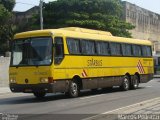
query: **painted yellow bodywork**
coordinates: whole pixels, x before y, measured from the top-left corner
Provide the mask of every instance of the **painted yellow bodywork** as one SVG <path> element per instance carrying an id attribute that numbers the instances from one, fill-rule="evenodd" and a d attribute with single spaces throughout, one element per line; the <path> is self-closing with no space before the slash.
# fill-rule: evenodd
<path id="1" fill-rule="evenodd" d="M 127 38 L 117 37 L 113 36 L 108 32 L 92 30 L 72 27 L 72 28 L 51 29 L 47 30 L 43 30 L 31 31 L 17 34 L 14 36 L 14 40 L 22 38 L 34 37 L 45 36 L 51 36 L 53 39 L 53 43 L 54 41 L 54 37 L 59 37 L 59 36 L 64 38 L 64 52 L 65 56 L 62 62 L 58 65 L 54 65 L 54 60 L 51 66 L 27 67 L 10 67 L 9 71 L 10 73 L 10 78 L 16 78 L 17 85 L 18 84 L 25 84 L 25 79 L 26 79 L 30 80 L 28 84 L 36 84 L 40 83 L 40 78 L 44 78 L 53 77 L 54 80 L 62 80 L 62 79 L 66 80 L 71 79 L 76 75 L 80 76 L 82 78 L 89 78 L 107 76 L 119 76 L 124 75 L 128 73 L 133 76 L 136 72 L 140 74 L 153 74 L 153 58 L 131 57 L 122 57 L 100 56 L 79 56 L 69 55 L 66 42 L 66 37 L 81 38 L 85 39 L 100 40 L 125 43 L 130 43 L 143 45 L 147 45 L 151 46 L 152 45 L 150 41 L 146 40 L 142 40 Z M 139 69 L 137 67 L 138 61 L 140 60 L 144 69 L 145 73 L 140 73 Z M 83 71 L 87 72 L 86 73 L 86 77 L 82 76 Z M 92 61 L 96 62 L 95 63 L 94 65 L 90 65 L 91 60 Z"/>

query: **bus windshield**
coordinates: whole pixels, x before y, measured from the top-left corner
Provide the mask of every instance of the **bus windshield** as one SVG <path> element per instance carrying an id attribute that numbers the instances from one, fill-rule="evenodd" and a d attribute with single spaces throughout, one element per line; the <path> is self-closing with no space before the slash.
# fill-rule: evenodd
<path id="1" fill-rule="evenodd" d="M 37 38 L 30 38 L 20 39 L 14 40 L 12 48 L 12 53 L 11 66 L 33 66 L 46 65 L 50 65 L 52 62 L 52 38 L 50 37 L 39 37 Z"/>

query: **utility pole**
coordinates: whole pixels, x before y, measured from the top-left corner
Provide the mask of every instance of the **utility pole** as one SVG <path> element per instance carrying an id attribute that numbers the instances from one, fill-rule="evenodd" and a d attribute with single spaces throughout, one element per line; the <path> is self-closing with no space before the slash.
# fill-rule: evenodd
<path id="1" fill-rule="evenodd" d="M 43 28 L 43 0 L 40 0 L 40 6 L 39 4 L 40 10 L 40 27 L 42 31 Z"/>

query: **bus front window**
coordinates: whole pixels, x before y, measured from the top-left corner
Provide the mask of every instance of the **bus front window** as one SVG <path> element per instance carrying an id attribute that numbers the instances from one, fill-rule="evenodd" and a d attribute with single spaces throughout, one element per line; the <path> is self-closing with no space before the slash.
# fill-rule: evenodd
<path id="1" fill-rule="evenodd" d="M 11 66 L 33 66 L 46 65 L 50 65 L 52 62 L 52 38 L 48 37 L 37 37 L 39 38 L 34 38 L 20 39 L 16 40 L 13 42 L 12 55 Z"/>

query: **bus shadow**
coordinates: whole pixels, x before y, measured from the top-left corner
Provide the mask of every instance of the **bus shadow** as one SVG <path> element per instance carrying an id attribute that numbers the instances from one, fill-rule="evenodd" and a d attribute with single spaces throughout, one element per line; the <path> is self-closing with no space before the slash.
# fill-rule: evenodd
<path id="1" fill-rule="evenodd" d="M 32 95 L 26 96 L 22 96 L 16 97 L 6 98 L 0 99 L 0 105 L 18 104 L 23 104 L 38 103 L 43 102 L 54 101 L 61 100 L 78 99 L 76 98 L 70 98 L 66 96 L 62 93 L 58 93 L 60 94 L 49 94 L 45 97 L 41 99 L 38 99 L 36 98 Z M 121 88 L 113 88 L 111 89 L 100 89 L 95 91 L 94 89 L 94 91 L 88 90 L 83 90 L 80 95 L 79 97 L 84 97 L 97 95 L 106 94 L 118 92 L 124 92 L 119 89 Z M 137 89 L 145 89 L 145 87 L 140 87 Z M 131 89 L 130 91 L 132 91 Z"/>
<path id="2" fill-rule="evenodd" d="M 80 97 L 92 96 L 93 94 L 93 96 L 96 95 L 107 94 L 112 93 L 116 93 L 120 92 L 118 93 L 122 92 L 126 92 L 124 91 L 123 91 L 118 87 L 114 88 L 109 88 L 101 89 L 94 91 L 96 90 L 93 91 L 89 90 L 91 91 L 83 92 L 81 93 Z M 140 87 L 136 90 L 140 89 L 144 89 L 146 87 Z M 127 92 L 131 91 L 135 91 L 133 90 L 130 90 Z"/>
<path id="3" fill-rule="evenodd" d="M 34 95 L 26 96 L 13 97 L 0 99 L 0 105 L 4 105 L 15 104 L 24 104 L 37 103 L 44 102 L 53 101 L 67 99 L 67 98 L 64 94 L 60 94 L 56 95 L 57 94 L 50 94 L 52 95 L 47 95 L 47 96 L 41 99 L 38 99 L 33 96 Z"/>

